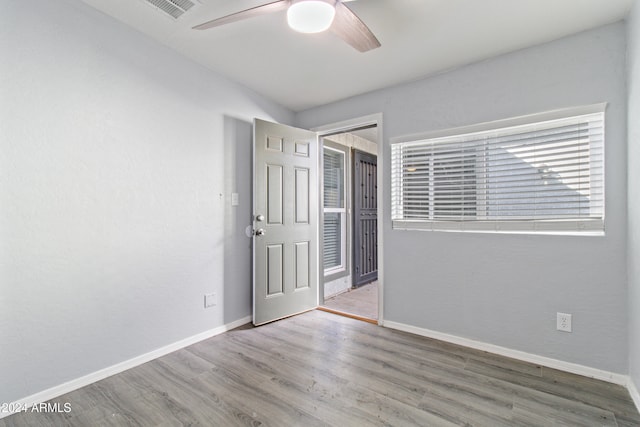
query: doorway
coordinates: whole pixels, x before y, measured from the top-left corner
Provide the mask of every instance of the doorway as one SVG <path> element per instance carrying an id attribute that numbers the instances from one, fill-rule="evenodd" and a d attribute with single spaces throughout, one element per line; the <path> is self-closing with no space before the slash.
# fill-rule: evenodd
<path id="1" fill-rule="evenodd" d="M 253 203 L 252 224 L 244 231 L 252 238 L 253 256 L 253 324 L 258 325 L 324 306 L 326 299 L 351 291 L 353 287 L 353 248 L 352 163 L 356 150 L 378 154 L 378 142 L 381 138 L 382 113 L 317 128 L 310 131 L 261 120 L 254 118 L 253 157 Z M 365 285 L 348 296 L 355 297 L 357 291 L 369 290 L 375 308 L 368 314 L 358 314 L 357 310 L 334 311 L 382 325 L 383 311 L 383 275 L 380 270 L 378 280 Z M 323 176 L 323 142 L 326 138 L 328 154 L 333 143 L 334 160 L 327 158 L 327 164 L 338 171 L 327 173 L 327 203 L 324 203 Z M 376 232 L 376 263 L 381 271 L 383 253 L 381 225 L 378 221 Z M 382 199 L 383 188 L 374 184 L 372 197 Z M 338 284 L 346 285 L 344 291 L 331 292 L 334 278 Z M 376 169 L 375 180 L 379 179 L 380 169 Z M 327 221 L 326 240 L 324 224 L 325 216 Z M 325 239 L 330 249 L 324 251 Z M 377 217 L 382 214 L 378 203 Z M 339 140 L 331 142 L 328 137 Z"/>
<path id="2" fill-rule="evenodd" d="M 377 323 L 379 318 L 378 259 L 378 227 L 377 220 L 378 200 L 377 178 L 378 130 L 375 124 L 323 136 L 321 145 L 322 171 L 321 185 L 322 197 L 322 271 L 323 284 L 321 291 L 322 309 Z"/>

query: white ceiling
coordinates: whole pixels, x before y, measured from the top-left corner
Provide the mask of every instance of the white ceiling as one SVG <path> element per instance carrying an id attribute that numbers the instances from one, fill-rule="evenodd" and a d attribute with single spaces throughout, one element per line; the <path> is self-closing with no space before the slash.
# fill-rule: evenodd
<path id="1" fill-rule="evenodd" d="M 257 17 L 204 31 L 191 30 L 192 26 L 231 13 L 268 2 L 273 0 L 194 0 L 197 4 L 176 21 L 143 0 L 82 0 L 87 3 L 146 34 L 199 63 L 234 80 L 295 111 L 299 111 L 377 89 L 413 80 L 511 51 L 545 42 L 622 19 L 626 16 L 633 0 L 357 0 L 348 4 L 378 37 L 383 47 L 361 54 L 330 33 L 307 35 L 293 32 L 286 24 L 286 12 Z"/>

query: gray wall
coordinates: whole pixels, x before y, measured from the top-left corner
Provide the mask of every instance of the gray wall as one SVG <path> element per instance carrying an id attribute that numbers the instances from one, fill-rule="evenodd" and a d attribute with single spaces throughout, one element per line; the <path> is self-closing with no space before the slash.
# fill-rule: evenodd
<path id="1" fill-rule="evenodd" d="M 634 6 L 627 21 L 628 37 L 628 55 L 627 59 L 628 69 L 628 183 L 628 210 L 629 220 L 628 247 L 629 313 L 629 373 L 636 388 L 640 387 L 640 119 L 640 6 L 639 2 L 634 2 Z"/>
<path id="2" fill-rule="evenodd" d="M 385 319 L 618 373 L 626 373 L 628 349 L 626 266 L 626 111 L 625 72 L 625 25 L 619 23 L 461 68 L 434 77 L 356 97 L 297 114 L 296 125 L 307 128 L 379 112 L 383 112 L 384 136 L 381 152 L 384 160 L 384 315 Z M 448 128 L 544 111 L 605 101 L 609 103 L 606 118 L 606 237 L 577 237 L 393 231 L 390 220 L 390 137 Z M 555 331 L 557 311 L 573 313 L 573 334 Z"/>
<path id="3" fill-rule="evenodd" d="M 0 0 L 0 58 L 0 272 L 0 402 L 11 402 L 251 314 L 249 239 L 243 235 L 250 218 L 251 120 L 254 116 L 291 124 L 293 113 L 187 60 L 116 21 L 75 0 Z M 204 310 L 203 296 L 212 292 L 218 293 L 218 306 Z M 240 193 L 240 207 L 229 208 L 231 191 Z"/>

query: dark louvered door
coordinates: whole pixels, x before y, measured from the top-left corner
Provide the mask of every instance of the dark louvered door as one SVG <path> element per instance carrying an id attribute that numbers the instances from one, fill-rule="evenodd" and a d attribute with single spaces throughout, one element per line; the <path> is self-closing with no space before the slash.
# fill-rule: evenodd
<path id="1" fill-rule="evenodd" d="M 353 200 L 354 235 L 353 242 L 354 249 L 353 272 L 353 286 L 357 287 L 377 279 L 378 264 L 377 249 L 377 156 L 359 151 L 354 150 L 353 185 L 354 183 Z"/>

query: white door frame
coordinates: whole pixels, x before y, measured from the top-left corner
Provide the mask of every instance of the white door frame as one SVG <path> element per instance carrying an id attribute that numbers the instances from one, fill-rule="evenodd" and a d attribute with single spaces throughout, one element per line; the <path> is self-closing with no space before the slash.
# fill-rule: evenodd
<path id="1" fill-rule="evenodd" d="M 377 225 L 378 241 L 378 325 L 382 326 L 384 323 L 383 315 L 384 275 L 384 262 L 383 227 L 386 220 L 383 207 L 384 203 L 384 190 L 383 171 L 384 167 L 383 126 L 383 117 L 382 113 L 378 113 L 325 125 L 310 129 L 318 134 L 319 140 L 323 137 L 332 134 L 347 132 L 363 127 L 375 125 L 377 130 L 377 142 L 378 148 L 377 165 L 377 177 L 378 187 L 377 191 L 378 209 L 378 221 Z M 319 257 L 323 252 L 322 239 L 318 239 L 320 243 L 318 251 Z M 319 168 L 319 182 L 323 183 L 322 168 Z M 322 144 L 318 143 L 319 160 L 321 156 Z M 318 220 L 323 228 L 322 216 L 319 212 Z M 319 278 L 323 279 L 322 268 L 319 268 Z M 318 292 L 324 289 L 323 281 L 321 286 L 318 286 Z M 319 190 L 319 199 L 323 193 Z M 322 200 L 319 200 L 319 206 L 322 206 Z M 318 298 L 322 298 L 319 292 Z"/>

